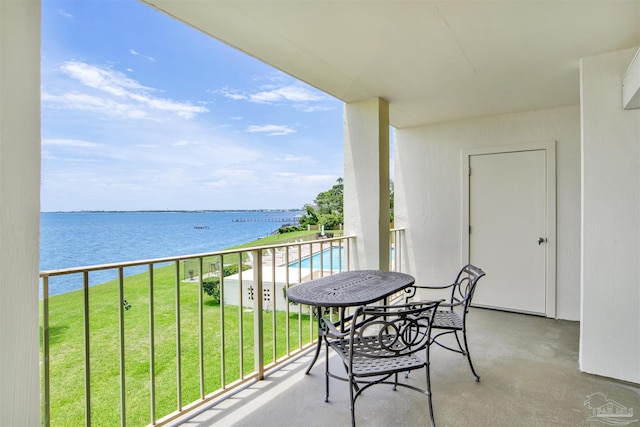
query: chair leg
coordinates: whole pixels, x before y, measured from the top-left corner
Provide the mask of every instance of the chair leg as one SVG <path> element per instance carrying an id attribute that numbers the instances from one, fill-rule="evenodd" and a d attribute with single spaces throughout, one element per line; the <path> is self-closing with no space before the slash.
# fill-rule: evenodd
<path id="1" fill-rule="evenodd" d="M 433 408 L 430 375 L 430 368 L 429 351 L 429 347 L 427 347 L 426 356 L 426 383 L 427 389 L 426 387 L 426 392 L 428 399 L 431 427 L 435 427 L 434 413 Z"/>
<path id="2" fill-rule="evenodd" d="M 480 377 L 476 372 L 472 363 L 466 335 L 466 328 L 462 330 L 464 343 L 464 350 L 466 355 L 472 372 L 475 378 L 475 381 L 478 382 L 480 381 Z M 456 334 L 456 339 L 457 337 L 457 332 Z"/>
<path id="3" fill-rule="evenodd" d="M 456 330 L 455 329 L 454 334 L 455 337 L 461 353 L 464 355 L 466 355 L 466 345 L 465 345 L 464 349 L 460 342 L 458 334 L 457 335 L 458 330 Z M 463 329 L 463 333 L 464 335 L 464 331 Z"/>
<path id="4" fill-rule="evenodd" d="M 326 392 L 325 397 L 325 402 L 329 402 L 329 350 L 328 346 L 327 344 L 325 351 L 325 388 Z"/>
<path id="5" fill-rule="evenodd" d="M 353 377 L 349 377 L 350 400 L 350 406 L 351 418 L 352 424 L 351 422 L 352 427 L 356 427 L 355 418 L 355 407 L 354 390 L 355 386 L 356 386 L 353 380 Z"/>

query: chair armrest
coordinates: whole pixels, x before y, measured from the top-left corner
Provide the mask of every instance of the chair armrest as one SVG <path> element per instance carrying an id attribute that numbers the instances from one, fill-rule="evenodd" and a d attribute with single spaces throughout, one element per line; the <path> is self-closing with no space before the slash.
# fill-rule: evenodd
<path id="1" fill-rule="evenodd" d="M 405 295 L 405 302 L 407 302 L 416 295 L 417 289 L 441 290 L 443 290 L 454 287 L 457 283 L 451 283 L 453 284 L 442 286 L 415 285 L 414 284 L 404 289 Z"/>
<path id="2" fill-rule="evenodd" d="M 449 288 L 456 285 L 456 283 L 452 283 L 452 284 L 441 286 L 418 285 L 411 285 L 411 287 L 413 287 L 423 289 L 429 289 L 440 290 Z"/>
<path id="3" fill-rule="evenodd" d="M 458 306 L 462 304 L 464 302 L 459 301 L 454 303 L 449 303 L 445 302 L 441 303 L 439 307 L 450 308 Z"/>
<path id="4" fill-rule="evenodd" d="M 322 316 L 319 321 L 320 321 L 320 329 L 325 336 L 330 338 L 337 339 L 341 339 L 349 335 L 349 332 L 340 332 L 336 327 L 332 321 Z"/>

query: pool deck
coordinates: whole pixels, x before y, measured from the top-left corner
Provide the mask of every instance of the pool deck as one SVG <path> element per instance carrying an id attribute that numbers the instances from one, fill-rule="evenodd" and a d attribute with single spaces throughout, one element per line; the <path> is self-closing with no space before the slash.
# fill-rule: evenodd
<path id="1" fill-rule="evenodd" d="M 262 267 L 271 267 L 275 264 L 276 268 L 285 268 L 291 264 L 305 259 L 318 254 L 321 250 L 318 243 L 314 243 L 313 246 L 309 243 L 303 242 L 293 242 L 287 247 L 288 251 L 283 247 L 280 249 L 267 250 L 263 251 L 262 262 Z M 199 276 L 195 274 L 193 278 L 184 279 L 183 282 L 188 283 L 195 283 L 199 281 Z M 218 276 L 217 272 L 204 273 L 202 277 L 206 279 L 213 276 Z M 339 270 L 336 268 L 331 269 L 327 266 L 323 266 L 323 270 L 328 273 Z M 252 257 L 248 263 L 255 269 L 255 264 Z M 323 245 L 322 250 L 326 251 L 330 248 Z M 309 270 L 309 266 L 303 266 L 303 270 Z M 339 245 L 333 245 L 332 248 L 339 248 Z M 343 264 L 341 270 L 347 269 Z M 320 270 L 320 268 L 315 268 L 315 270 Z M 298 268 L 296 265 L 294 268 Z"/>

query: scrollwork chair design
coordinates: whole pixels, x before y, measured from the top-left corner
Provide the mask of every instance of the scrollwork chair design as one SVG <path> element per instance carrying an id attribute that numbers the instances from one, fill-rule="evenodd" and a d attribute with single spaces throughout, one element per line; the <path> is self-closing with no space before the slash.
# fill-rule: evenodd
<path id="1" fill-rule="evenodd" d="M 347 332 L 340 332 L 331 321 L 325 318 L 320 319 L 321 329 L 326 345 L 326 402 L 329 398 L 329 377 L 349 382 L 351 422 L 355 427 L 355 401 L 365 389 L 378 384 L 392 384 L 394 391 L 397 386 L 405 387 L 427 395 L 431 424 L 435 426 L 432 400 L 429 361 L 429 345 L 431 341 L 431 327 L 437 307 L 443 300 L 430 302 L 416 302 L 402 305 L 384 306 L 362 306 L 357 308 L 351 319 L 351 324 Z M 407 383 L 398 381 L 398 374 L 424 368 L 426 373 L 426 390 Z M 334 350 L 341 359 L 346 369 L 346 377 L 331 372 L 329 365 L 329 349 Z"/>
<path id="2" fill-rule="evenodd" d="M 444 348 L 461 354 L 467 357 L 469 365 L 476 381 L 479 382 L 480 378 L 476 372 L 472 363 L 467 340 L 467 317 L 478 280 L 486 274 L 483 270 L 469 263 L 460 270 L 455 280 L 452 284 L 444 286 L 430 286 L 414 285 L 406 289 L 407 294 L 406 301 L 414 297 L 417 289 L 443 290 L 450 289 L 450 297 L 449 301 L 440 305 L 442 309 L 436 311 L 433 323 L 433 329 L 443 331 L 436 334 L 432 339 L 432 341 Z M 458 349 L 447 346 L 437 339 L 446 334 L 454 334 L 458 347 Z M 462 346 L 460 339 L 458 335 L 459 330 L 462 334 L 464 346 Z"/>

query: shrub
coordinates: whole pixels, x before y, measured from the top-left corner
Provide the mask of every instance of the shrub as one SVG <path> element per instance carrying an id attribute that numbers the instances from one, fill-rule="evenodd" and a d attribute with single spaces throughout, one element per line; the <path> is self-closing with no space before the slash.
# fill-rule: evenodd
<path id="1" fill-rule="evenodd" d="M 339 213 L 332 213 L 330 214 L 323 214 L 319 216 L 319 224 L 324 226 L 324 230 L 331 230 L 338 229 L 343 222 L 343 215 Z"/>
<path id="2" fill-rule="evenodd" d="M 215 304 L 220 304 L 220 279 L 217 277 L 211 277 L 203 280 L 203 292 L 212 297 Z"/>
<path id="3" fill-rule="evenodd" d="M 203 280 L 203 292 L 212 297 L 214 304 L 220 304 L 220 277 L 210 277 Z M 223 272 L 224 277 L 231 276 L 229 275 L 237 274 L 239 270 L 237 264 L 232 264 L 224 267 Z M 243 271 L 252 267 L 243 264 Z"/>
<path id="4" fill-rule="evenodd" d="M 279 228 L 278 231 L 279 234 L 283 234 L 291 232 L 302 231 L 306 230 L 306 228 L 301 226 L 287 225 L 286 225 Z"/>

